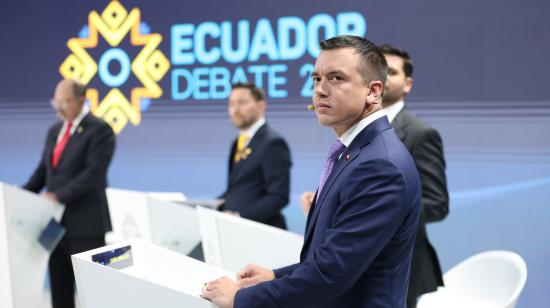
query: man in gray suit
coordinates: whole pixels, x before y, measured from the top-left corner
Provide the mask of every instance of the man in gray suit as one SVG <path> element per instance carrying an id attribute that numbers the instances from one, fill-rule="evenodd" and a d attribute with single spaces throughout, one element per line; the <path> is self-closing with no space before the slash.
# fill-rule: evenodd
<path id="1" fill-rule="evenodd" d="M 399 137 L 412 155 L 421 179 L 422 195 L 421 207 L 422 213 L 413 252 L 407 304 L 408 308 L 415 307 L 417 299 L 420 295 L 437 290 L 438 286 L 443 285 L 442 273 L 436 252 L 428 239 L 426 227 L 426 223 L 442 221 L 447 215 L 449 210 L 449 202 L 445 171 L 445 164 L 442 141 L 438 132 L 425 122 L 411 113 L 406 109 L 404 100 L 407 94 L 411 91 L 413 83 L 413 64 L 407 52 L 397 47 L 383 44 L 380 48 L 388 63 L 388 75 L 383 97 L 383 106 L 389 120 Z"/>

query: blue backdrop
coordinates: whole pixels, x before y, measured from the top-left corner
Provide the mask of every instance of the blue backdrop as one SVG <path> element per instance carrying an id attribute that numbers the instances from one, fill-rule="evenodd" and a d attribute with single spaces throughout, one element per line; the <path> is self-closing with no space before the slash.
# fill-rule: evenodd
<path id="1" fill-rule="evenodd" d="M 267 121 L 289 141 L 293 159 L 291 204 L 284 210 L 291 230 L 302 234 L 305 220 L 298 202 L 299 193 L 316 188 L 323 160 L 335 136 L 331 131 L 318 125 L 314 115 L 306 110 L 311 89 L 308 78 L 316 53 L 316 43 L 327 36 L 344 33 L 365 35 L 374 42 L 396 44 L 409 51 L 415 63 L 414 88 L 406 103 L 408 107 L 439 130 L 444 140 L 452 212 L 444 222 L 430 225 L 429 233 L 439 253 L 445 271 L 470 255 L 489 249 L 506 249 L 518 252 L 525 258 L 530 274 L 518 307 L 545 307 L 550 301 L 550 268 L 545 264 L 550 258 L 550 137 L 549 53 L 550 47 L 550 2 L 533 0 L 517 1 L 342 1 L 313 4 L 290 1 L 219 1 L 205 0 L 193 4 L 181 1 L 124 1 L 114 5 L 107 1 L 19 1 L 0 1 L 0 181 L 21 185 L 31 174 L 40 156 L 47 128 L 56 120 L 48 102 L 61 75 L 88 72 L 89 85 L 98 95 L 90 97 L 90 106 L 118 125 L 119 133 L 116 153 L 109 172 L 110 186 L 151 191 L 181 191 L 193 198 L 212 198 L 223 192 L 225 185 L 229 145 L 237 133 L 228 120 L 226 109 L 227 86 L 231 81 L 248 80 L 261 83 L 268 93 Z M 107 98 L 114 88 L 120 90 L 114 100 Z"/>

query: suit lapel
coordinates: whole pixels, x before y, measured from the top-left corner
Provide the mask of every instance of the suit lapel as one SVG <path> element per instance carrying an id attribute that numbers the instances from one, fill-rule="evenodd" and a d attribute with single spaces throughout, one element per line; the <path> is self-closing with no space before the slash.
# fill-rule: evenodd
<path id="1" fill-rule="evenodd" d="M 331 188 L 335 181 L 340 175 L 347 165 L 355 159 L 360 151 L 360 147 L 355 149 L 345 150 L 338 161 L 335 164 L 319 196 L 316 200 L 315 205 L 312 209 L 311 217 L 308 217 L 309 224 L 307 229 L 305 238 L 307 238 L 311 233 L 316 222 L 323 204 L 328 192 Z"/>
<path id="2" fill-rule="evenodd" d="M 60 122 L 57 128 L 53 130 L 52 135 L 49 136 L 50 140 L 48 143 L 46 153 L 47 157 L 45 157 L 47 169 L 52 171 L 52 167 L 51 162 L 54 149 L 57 142 L 57 138 L 62 127 L 63 123 L 64 122 Z"/>
<path id="3" fill-rule="evenodd" d="M 324 203 L 326 197 L 335 182 L 343 171 L 353 160 L 357 158 L 362 148 L 370 143 L 377 136 L 383 131 L 391 127 L 386 117 L 383 117 L 374 121 L 361 131 L 344 152 L 334 166 L 332 171 L 317 200 L 312 206 L 313 212 L 310 210 L 306 227 L 306 231 L 302 253 L 305 253 L 307 246 L 310 240 L 321 209 Z"/>
<path id="4" fill-rule="evenodd" d="M 394 119 L 392 123 L 391 123 L 394 128 L 399 139 L 402 141 L 406 138 L 407 133 L 406 132 L 406 127 L 408 124 L 407 118 L 408 116 L 408 111 L 404 108 L 399 111 L 399 112 Z"/>
<path id="5" fill-rule="evenodd" d="M 245 159 L 243 159 L 236 163 L 233 160 L 232 163 L 231 178 L 235 178 L 238 173 L 242 171 L 247 164 L 247 160 L 251 159 L 255 155 L 255 151 L 261 143 L 265 134 L 267 129 L 266 124 L 265 124 L 258 129 L 258 130 L 254 135 L 246 147 L 251 149 L 250 155 Z M 236 151 L 236 141 L 235 141 L 231 155 L 232 155 L 230 159 L 234 160 L 233 159 Z"/>
<path id="6" fill-rule="evenodd" d="M 70 153 L 71 149 L 74 149 L 78 143 L 81 137 L 81 134 L 83 130 L 87 120 L 90 115 L 91 114 L 87 114 L 81 121 L 69 139 L 62 152 L 57 167 L 54 169 L 59 169 L 60 165 L 62 165 L 64 161 L 64 158 Z"/>

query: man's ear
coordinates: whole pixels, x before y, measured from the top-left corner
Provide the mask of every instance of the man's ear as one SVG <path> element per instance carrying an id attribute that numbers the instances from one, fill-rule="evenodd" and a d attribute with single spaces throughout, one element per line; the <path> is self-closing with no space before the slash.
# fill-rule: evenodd
<path id="1" fill-rule="evenodd" d="M 413 78 L 411 77 L 406 77 L 404 91 L 405 94 L 407 94 L 412 90 L 413 84 Z"/>
<path id="2" fill-rule="evenodd" d="M 261 99 L 263 100 L 260 100 L 257 102 L 259 105 L 262 112 L 265 112 L 266 108 L 266 104 L 265 100 Z"/>
<path id="3" fill-rule="evenodd" d="M 369 89 L 368 87 L 369 92 L 367 98 L 367 102 L 372 103 L 380 103 L 382 98 L 382 94 L 384 86 L 382 82 L 377 80 L 369 82 Z"/>

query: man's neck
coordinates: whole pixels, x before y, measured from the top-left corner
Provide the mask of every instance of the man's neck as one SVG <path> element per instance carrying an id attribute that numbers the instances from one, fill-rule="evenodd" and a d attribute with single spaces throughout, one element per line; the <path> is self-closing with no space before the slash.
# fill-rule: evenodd
<path id="1" fill-rule="evenodd" d="M 397 102 L 387 106 L 384 106 L 383 110 L 384 112 L 387 116 L 390 123 L 392 123 L 396 117 L 399 112 L 404 108 L 405 104 L 403 100 Z"/>
<path id="2" fill-rule="evenodd" d="M 337 136 L 343 144 L 347 147 L 350 145 L 355 138 L 363 129 L 376 120 L 386 115 L 380 109 L 376 109 L 376 110 L 370 113 L 364 118 L 357 123 L 352 126 L 347 130 L 340 136 Z"/>

